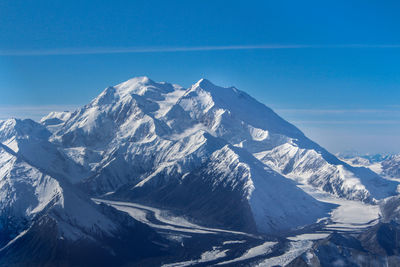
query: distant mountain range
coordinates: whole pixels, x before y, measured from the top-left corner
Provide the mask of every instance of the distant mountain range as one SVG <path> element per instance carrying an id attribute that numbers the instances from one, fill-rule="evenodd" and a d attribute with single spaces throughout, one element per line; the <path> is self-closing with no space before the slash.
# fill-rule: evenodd
<path id="1" fill-rule="evenodd" d="M 166 230 L 184 232 L 195 225 L 197 230 L 234 235 L 245 233 L 254 242 L 259 242 L 257 238 L 283 238 L 289 233 L 314 226 L 327 217 L 338 205 L 317 199 L 298 185 L 304 185 L 339 199 L 375 205 L 396 194 L 398 182 L 385 176 L 400 177 L 399 156 L 377 157 L 338 158 L 308 138 L 297 128 L 280 117 L 273 111 L 244 92 L 233 87 L 223 88 L 203 79 L 186 89 L 178 85 L 153 81 L 146 77 L 138 77 L 106 89 L 88 104 L 72 112 L 52 112 L 39 121 L 12 119 L 0 122 L 0 266 L 26 265 L 109 266 L 127 265 L 154 266 L 166 261 L 185 259 L 190 256 L 178 249 L 183 241 L 176 242 Z M 156 210 L 167 210 L 173 214 L 190 222 L 185 224 L 158 216 Z M 213 260 L 226 257 L 218 249 L 214 248 Z M 156 223 L 163 224 L 162 232 L 156 227 Z M 373 168 L 372 164 L 380 164 L 380 170 Z M 97 205 L 90 198 L 100 199 Z M 202 258 L 195 263 L 208 262 Z M 130 206 L 121 202 L 144 206 Z M 149 211 L 155 212 L 150 219 Z"/>
<path id="2" fill-rule="evenodd" d="M 400 179 L 400 154 L 371 154 L 373 155 L 367 154 L 367 155 L 352 153 L 354 154 L 338 154 L 337 156 L 342 159 L 346 162 L 354 166 L 361 166 L 369 168 L 375 172 L 390 179 Z"/>

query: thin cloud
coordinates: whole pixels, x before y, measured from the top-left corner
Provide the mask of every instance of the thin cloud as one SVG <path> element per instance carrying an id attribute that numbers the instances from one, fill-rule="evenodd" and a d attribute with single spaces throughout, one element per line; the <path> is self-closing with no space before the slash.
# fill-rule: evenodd
<path id="1" fill-rule="evenodd" d="M 239 50 L 263 50 L 286 49 L 306 49 L 313 48 L 317 49 L 330 48 L 400 48 L 400 44 L 378 44 L 374 45 L 368 44 L 344 44 L 322 45 L 311 44 L 311 45 L 306 44 L 302 45 L 240 45 L 218 46 L 204 46 L 182 47 L 143 47 L 105 48 L 64 48 L 48 49 L 14 50 L 0 50 L 0 56 L 35 56 L 68 55 L 103 54 L 135 53 L 148 53 L 183 52 L 210 51 Z"/>

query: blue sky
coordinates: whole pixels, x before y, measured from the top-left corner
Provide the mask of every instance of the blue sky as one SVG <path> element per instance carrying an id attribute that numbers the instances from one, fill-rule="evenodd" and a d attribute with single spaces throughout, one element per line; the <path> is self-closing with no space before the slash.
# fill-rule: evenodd
<path id="1" fill-rule="evenodd" d="M 400 152 L 400 34 L 399 1 L 139 1 L 2 1 L 0 3 L 0 119 L 11 117 L 32 117 L 36 119 L 50 110 L 72 109 L 88 102 L 104 88 L 136 76 L 145 75 L 157 81 L 167 81 L 187 86 L 204 77 L 219 85 L 236 87 L 247 92 L 275 110 L 285 118 L 296 125 L 309 136 L 333 152 L 356 150 L 363 152 Z"/>

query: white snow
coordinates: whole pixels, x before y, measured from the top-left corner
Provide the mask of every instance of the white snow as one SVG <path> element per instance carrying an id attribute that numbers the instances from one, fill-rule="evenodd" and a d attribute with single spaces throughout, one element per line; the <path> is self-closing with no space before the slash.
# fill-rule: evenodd
<path id="1" fill-rule="evenodd" d="M 54 204 L 63 205 L 62 189 L 58 181 L 53 178 L 40 172 L 39 170 L 5 151 L 1 146 L 0 148 L 0 205 L 3 210 L 11 209 L 14 213 L 13 216 L 16 218 L 20 217 L 22 218 L 26 217 L 31 218 L 37 213 L 41 211 L 56 199 Z"/>
<path id="2" fill-rule="evenodd" d="M 197 262 L 206 262 L 214 260 L 225 257 L 226 256 L 226 252 L 230 250 L 220 250 L 216 248 L 218 247 L 214 247 L 213 250 L 202 253 L 200 260 Z"/>
<path id="3" fill-rule="evenodd" d="M 290 243 L 290 247 L 289 248 L 284 254 L 274 257 L 269 258 L 260 262 L 260 263 L 256 265 L 257 267 L 272 266 L 285 266 L 297 257 L 299 256 L 311 248 L 312 244 L 312 242 L 307 240 L 304 240 L 300 241 L 294 241 Z"/>
<path id="4" fill-rule="evenodd" d="M 288 239 L 293 241 L 308 240 L 317 240 L 327 238 L 325 237 L 329 236 L 329 233 L 306 233 L 308 234 L 303 234 L 292 237 L 288 237 Z"/>
<path id="5" fill-rule="evenodd" d="M 165 100 L 161 101 L 157 101 L 159 108 L 157 112 L 155 112 L 155 118 L 159 119 L 160 118 L 164 117 L 167 113 L 179 99 L 179 98 L 183 96 L 185 92 L 186 91 L 179 87 L 176 88 L 178 88 L 177 90 L 165 95 Z"/>
<path id="6" fill-rule="evenodd" d="M 359 201 L 355 201 L 339 198 L 325 192 L 312 187 L 308 185 L 299 185 L 300 188 L 318 200 L 324 202 L 337 205 L 339 206 L 330 212 L 329 217 L 321 218 L 315 222 L 319 223 L 323 222 L 325 223 L 322 230 L 314 233 L 305 233 L 294 236 L 286 237 L 290 240 L 296 241 L 307 240 L 316 240 L 325 238 L 334 231 L 351 232 L 358 232 L 376 224 L 381 216 L 379 205 L 373 205 L 364 203 Z"/>
<path id="7" fill-rule="evenodd" d="M 204 263 L 220 259 L 226 257 L 226 252 L 230 250 L 221 250 L 217 247 L 213 247 L 212 251 L 207 251 L 201 254 L 200 259 L 187 261 L 183 262 L 179 262 L 161 265 L 164 267 L 180 267 L 189 266 L 201 263 Z"/>
<path id="8" fill-rule="evenodd" d="M 259 256 L 268 254 L 268 253 L 272 252 L 272 248 L 277 244 L 277 242 L 273 242 L 267 241 L 260 245 L 255 247 L 251 248 L 247 251 L 241 256 L 232 260 L 221 262 L 216 265 L 220 265 L 231 264 L 237 262 L 238 262 L 249 259 Z"/>
<path id="9" fill-rule="evenodd" d="M 202 79 L 186 90 L 177 85 L 153 81 L 147 77 L 137 77 L 105 90 L 89 104 L 76 111 L 50 139 L 59 144 L 63 139 L 67 156 L 87 169 L 97 173 L 96 178 L 90 180 L 90 187 L 99 190 L 103 193 L 114 190 L 133 181 L 141 180 L 135 187 L 151 188 L 168 182 L 168 178 L 181 178 L 207 163 L 210 158 L 213 162 L 209 164 L 210 171 L 217 171 L 220 175 L 220 179 L 213 179 L 213 188 L 222 185 L 230 190 L 239 190 L 249 203 L 260 231 L 267 232 L 299 227 L 310 223 L 322 216 L 324 212 L 317 202 L 304 194 L 278 174 L 283 174 L 287 170 L 283 176 L 305 183 L 309 183 L 318 188 L 332 188 L 332 194 L 343 196 L 350 199 L 369 200 L 386 196 L 395 191 L 391 185 L 376 189 L 375 182 L 379 177 L 364 179 L 356 169 L 351 169 L 304 136 L 298 129 L 281 118 L 268 108 L 245 93 L 234 88 L 225 88 L 214 85 L 206 79 Z M 227 147 L 234 145 L 238 146 L 234 152 L 229 152 Z M 97 151 L 92 158 L 86 151 Z M 292 196 L 291 201 L 286 201 L 286 195 Z M 250 154 L 245 157 L 236 155 L 241 154 Z M 226 147 L 221 149 L 222 142 Z M 271 203 L 267 207 L 264 203 Z"/>
<path id="10" fill-rule="evenodd" d="M 3 144 L 0 144 L 0 216 L 9 216 L 15 225 L 28 223 L 39 214 L 45 210 L 47 215 L 56 220 L 60 235 L 68 239 L 78 240 L 92 231 L 101 231 L 105 234 L 111 235 L 116 228 L 115 224 L 103 214 L 98 211 L 92 203 L 88 202 L 76 194 L 71 185 L 63 180 L 46 173 L 42 169 L 26 161 L 24 157 L 17 154 Z M 19 130 L 25 131 L 29 128 L 34 129 L 30 134 L 35 134 L 35 126 L 41 129 L 41 125 L 31 121 L 18 121 Z M 48 154 L 43 154 L 43 158 L 38 160 L 49 162 L 49 158 L 53 161 L 52 154 Z M 30 136 L 28 132 L 26 138 L 30 140 L 36 138 Z M 40 129 L 36 133 L 41 133 Z M 18 137 L 22 136 L 17 133 Z"/>
<path id="11" fill-rule="evenodd" d="M 229 241 L 225 241 L 224 240 L 223 245 L 236 244 L 244 243 L 247 241 L 245 240 L 227 240 Z"/>
<path id="12" fill-rule="evenodd" d="M 119 210 L 126 212 L 131 216 L 136 219 L 154 228 L 159 229 L 164 229 L 190 233 L 205 234 L 228 233 L 247 236 L 253 236 L 253 235 L 242 232 L 225 230 L 221 229 L 204 227 L 187 221 L 186 219 L 182 217 L 174 216 L 170 213 L 166 211 L 159 209 L 147 206 L 140 204 L 130 202 L 114 201 L 94 198 L 93 200 L 97 203 L 104 203 L 110 205 Z M 153 214 L 158 223 L 153 223 L 148 220 L 147 216 L 149 213 Z"/>
<path id="13" fill-rule="evenodd" d="M 357 230 L 364 229 L 373 225 L 377 223 L 381 215 L 379 205 L 373 205 L 364 203 L 359 201 L 355 201 L 338 198 L 324 192 L 311 187 L 306 185 L 302 185 L 298 187 L 300 187 L 309 194 L 316 198 L 318 200 L 324 202 L 335 204 L 339 206 L 331 212 L 330 218 L 331 222 L 325 226 L 327 230 L 331 230 L 352 231 Z"/>
<path id="14" fill-rule="evenodd" d="M 4 250 L 8 247 L 12 245 L 14 243 L 20 238 L 24 236 L 28 231 L 30 229 L 27 229 L 21 232 L 14 238 L 10 241 L 4 246 L 1 249 L 0 247 L 0 252 Z"/>
<path id="15" fill-rule="evenodd" d="M 382 174 L 382 164 L 379 162 L 375 163 L 374 163 L 368 166 L 367 167 L 371 169 L 373 171 L 378 174 Z"/>
<path id="16" fill-rule="evenodd" d="M 225 190 L 235 191 L 249 206 L 258 230 L 265 233 L 283 231 L 308 225 L 325 216 L 325 207 L 318 201 L 339 204 L 327 220 L 326 234 L 334 229 L 347 230 L 359 230 L 374 224 L 380 216 L 378 206 L 334 197 L 332 195 L 355 200 L 372 201 L 395 194 L 396 183 L 386 180 L 370 171 L 362 168 L 354 168 L 330 154 L 307 138 L 298 129 L 281 118 L 270 109 L 236 88 L 222 88 L 202 79 L 186 90 L 177 85 L 153 81 L 146 77 L 137 77 L 105 90 L 92 101 L 75 112 L 52 113 L 42 119 L 42 125 L 29 120 L 14 120 L 0 121 L 0 142 L 15 152 L 23 153 L 27 161 L 19 161 L 2 151 L 0 157 L 0 210 L 15 205 L 18 214 L 22 217 L 30 217 L 40 212 L 54 200 L 66 218 L 87 229 L 95 225 L 109 233 L 115 225 L 74 194 L 72 189 L 60 184 L 65 177 L 74 184 L 87 177 L 88 186 L 102 194 L 115 191 L 119 187 L 141 180 L 136 187 L 153 190 L 158 186 L 168 185 L 169 180 L 191 179 L 191 174 L 200 168 L 207 175 L 213 191 L 221 187 Z M 158 209 L 132 203 L 102 201 L 128 213 L 133 217 L 157 229 L 206 234 L 224 232 L 245 235 L 245 233 L 203 227 Z M 63 220 L 65 233 L 75 237 L 81 233 Z M 320 238 L 318 234 L 311 235 L 307 233 L 293 238 L 298 241 Z M 302 191 L 287 177 L 310 186 L 300 186 L 307 194 Z M 382 173 L 382 165 L 372 165 L 368 167 Z M 330 188 L 331 195 L 322 193 L 315 189 Z M 254 254 L 261 253 L 262 247 L 248 251 Z M 55 126 L 51 124 L 50 119 L 60 123 Z M 149 215 L 155 215 L 155 221 L 149 220 Z M 57 175 L 48 175 L 49 171 Z"/>
<path id="17" fill-rule="evenodd" d="M 40 119 L 40 122 L 46 124 L 46 121 L 53 120 L 56 122 L 60 122 L 58 123 L 53 123 L 56 124 L 58 124 L 63 123 L 68 120 L 71 116 L 72 113 L 68 111 L 63 111 L 65 112 L 51 112 L 47 115 Z M 54 125 L 53 124 L 52 122 L 50 125 Z M 57 120 L 54 120 L 55 119 Z"/>
<path id="18" fill-rule="evenodd" d="M 96 172 L 96 178 L 90 180 L 90 188 L 98 189 L 103 193 L 114 191 L 122 185 L 139 180 L 135 185 L 137 189 L 157 186 L 168 182 L 170 178 L 182 179 L 207 162 L 214 189 L 221 185 L 228 190 L 238 190 L 248 201 L 258 228 L 261 232 L 271 232 L 300 227 L 312 223 L 325 213 L 325 209 L 281 176 L 289 163 L 294 162 L 293 170 L 283 176 L 306 183 L 316 176 L 314 185 L 321 188 L 326 184 L 332 185 L 333 194 L 364 200 L 370 196 L 370 192 L 358 175 L 349 170 L 346 166 L 328 161 L 323 154 L 320 147 L 312 143 L 296 128 L 278 116 L 274 112 L 245 93 L 233 88 L 221 88 L 203 78 L 186 90 L 177 85 L 155 82 L 147 77 L 137 77 L 105 90 L 89 104 L 76 111 L 51 138 L 56 144 L 67 143 L 63 151 L 72 160 L 90 171 Z M 286 201 L 286 195 L 292 196 L 291 201 Z M 219 178 L 215 176 L 213 172 L 218 172 Z M 240 146 L 233 149 L 234 144 Z M 375 183 L 368 183 L 369 187 Z"/>

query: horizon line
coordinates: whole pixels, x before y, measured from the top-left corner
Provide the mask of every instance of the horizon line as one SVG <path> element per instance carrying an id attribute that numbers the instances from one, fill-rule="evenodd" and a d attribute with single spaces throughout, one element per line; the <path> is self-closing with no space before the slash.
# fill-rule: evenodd
<path id="1" fill-rule="evenodd" d="M 63 48 L 43 49 L 15 50 L 0 50 L 0 56 L 41 56 L 64 55 L 79 55 L 102 54 L 142 53 L 185 52 L 210 51 L 248 50 L 266 50 L 289 49 L 308 49 L 312 48 L 317 49 L 327 49 L 331 48 L 335 49 L 339 48 L 376 48 L 380 49 L 387 48 L 400 48 L 400 44 L 333 44 L 329 45 L 311 44 L 304 44 L 296 45 L 298 44 L 286 45 L 273 44 L 271 45 L 239 45 L 217 46 L 197 46 L 189 47 L 191 46 L 173 47 L 121 47 L 117 48 L 109 47 L 81 48 Z"/>

